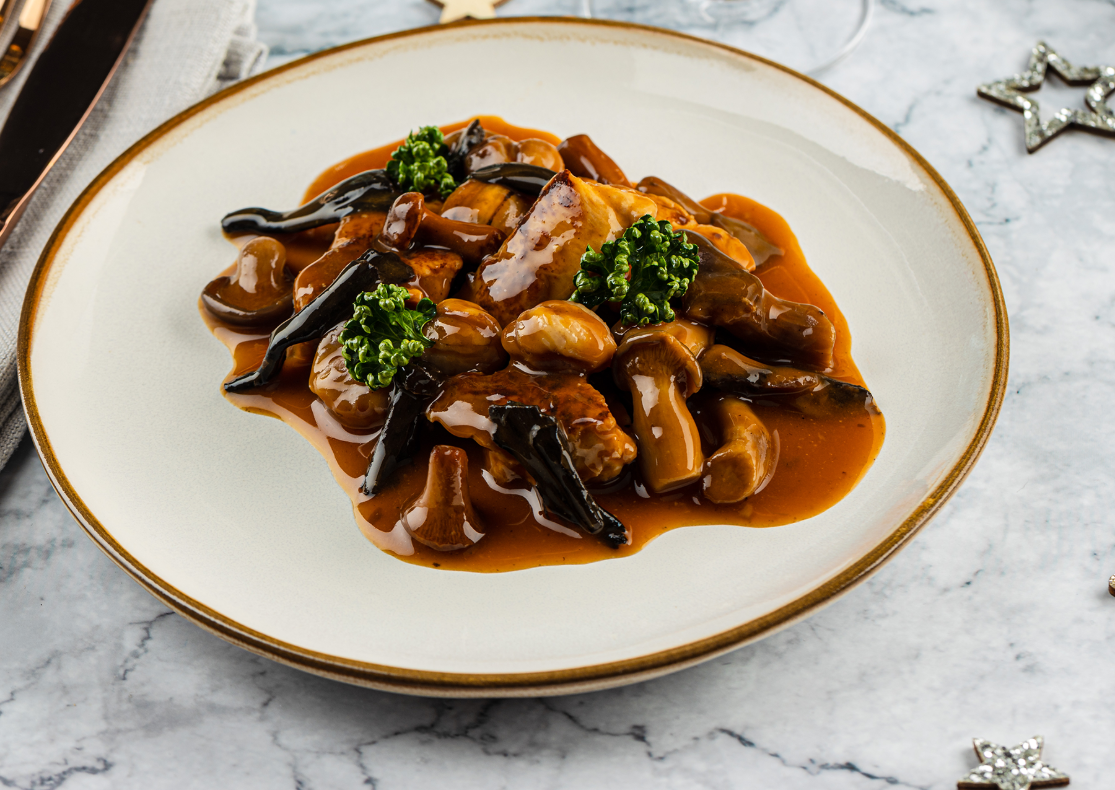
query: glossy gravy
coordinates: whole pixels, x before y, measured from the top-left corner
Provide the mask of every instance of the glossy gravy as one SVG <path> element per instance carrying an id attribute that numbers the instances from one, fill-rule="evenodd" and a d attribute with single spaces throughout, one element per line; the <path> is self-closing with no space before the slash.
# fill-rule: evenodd
<path id="1" fill-rule="evenodd" d="M 335 478 L 352 500 L 358 526 L 370 541 L 406 561 L 436 568 L 480 572 L 508 571 L 546 565 L 582 563 L 633 554 L 666 530 L 688 525 L 732 524 L 750 527 L 773 527 L 809 518 L 831 507 L 853 488 L 873 462 L 882 446 L 886 426 L 882 415 L 818 419 L 757 398 L 752 405 L 774 439 L 778 461 L 767 487 L 740 503 L 719 506 L 698 496 L 698 485 L 660 495 L 649 493 L 641 483 L 637 464 L 631 464 L 617 480 L 592 492 L 599 503 L 628 526 L 631 542 L 617 550 L 580 531 L 546 518 L 536 494 L 525 484 L 502 488 L 481 468 L 481 452 L 473 442 L 455 438 L 439 426 L 430 425 L 416 460 L 397 471 L 389 489 L 372 498 L 359 491 L 378 430 L 362 433 L 343 427 L 309 389 L 309 363 L 294 364 L 293 353 L 275 383 L 249 394 L 221 393 L 238 408 L 282 419 L 310 441 L 329 464 Z M 400 510 L 423 489 L 429 452 L 435 443 L 461 447 L 468 453 L 470 498 L 485 525 L 485 537 L 469 549 L 441 553 L 413 541 L 398 522 Z M 788 224 L 773 210 L 738 195 L 720 193 L 701 202 L 708 208 L 743 220 L 756 227 L 786 253 L 768 261 L 756 272 L 766 288 L 779 297 L 819 306 L 833 322 L 836 332 L 833 377 L 864 386 L 851 355 L 851 340 L 846 321 L 826 288 L 810 269 Z M 216 337 L 230 349 L 235 363 L 228 379 L 259 366 L 269 335 L 228 325 L 200 308 L 203 318 Z M 320 174 L 305 193 L 303 203 L 340 181 L 365 170 L 383 167 L 400 141 L 349 158 Z M 278 237 L 287 248 L 289 265 L 297 271 L 313 262 L 329 247 L 336 225 Z M 559 143 L 555 135 L 511 125 L 496 117 L 479 116 L 483 127 L 518 141 L 532 136 Z M 231 239 L 239 246 L 253 237 L 243 236 Z M 447 133 L 466 125 L 462 123 L 442 127 Z M 705 445 L 706 455 L 717 447 Z"/>

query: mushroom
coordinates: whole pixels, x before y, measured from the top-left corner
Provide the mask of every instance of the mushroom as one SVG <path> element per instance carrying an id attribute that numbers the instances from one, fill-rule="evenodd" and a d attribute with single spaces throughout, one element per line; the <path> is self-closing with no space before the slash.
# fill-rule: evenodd
<path id="1" fill-rule="evenodd" d="M 468 457 L 462 449 L 446 445 L 436 445 L 431 449 L 426 483 L 422 492 L 402 512 L 401 521 L 405 529 L 417 541 L 437 551 L 457 551 L 472 546 L 484 537 L 483 526 L 471 502 L 468 486 Z"/>
<path id="2" fill-rule="evenodd" d="M 707 383 L 719 389 L 748 397 L 777 397 L 804 414 L 816 417 L 832 416 L 861 409 L 873 415 L 880 413 L 872 395 L 866 388 L 817 373 L 790 367 L 767 365 L 752 359 L 725 345 L 714 345 L 701 357 L 700 365 Z"/>
<path id="3" fill-rule="evenodd" d="M 706 460 L 701 482 L 703 496 L 718 505 L 738 502 L 757 492 L 772 474 L 775 461 L 770 434 L 744 399 L 730 395 L 716 394 L 708 406 L 708 411 L 719 428 L 721 447 Z"/>
<path id="4" fill-rule="evenodd" d="M 550 300 L 524 311 L 503 330 L 502 346 L 517 363 L 535 371 L 570 370 L 587 374 L 601 370 L 609 364 L 616 349 L 616 343 L 607 325 L 593 312 L 580 304 L 559 300 Z"/>
<path id="5" fill-rule="evenodd" d="M 286 266 L 286 251 L 282 243 L 267 237 L 258 237 L 247 242 L 239 252 L 234 273 L 218 277 L 207 284 L 202 293 L 202 302 L 209 311 L 226 322 L 239 325 L 255 326 L 277 323 L 291 314 L 293 307 L 292 295 L 294 278 Z"/>
<path id="6" fill-rule="evenodd" d="M 567 138 L 557 148 L 567 169 L 576 176 L 604 184 L 631 187 L 630 183 L 618 165 L 594 143 L 588 135 L 581 134 Z"/>
<path id="7" fill-rule="evenodd" d="M 385 211 L 399 193 L 398 187 L 384 170 L 370 170 L 355 175 L 337 184 L 298 208 L 287 212 L 282 212 L 256 207 L 241 209 L 228 214 L 221 220 L 222 228 L 226 233 L 239 232 L 268 233 L 292 233 L 340 221 L 343 217 L 358 211 Z"/>
<path id="8" fill-rule="evenodd" d="M 391 206 L 382 230 L 374 243 L 377 248 L 404 251 L 413 243 L 443 247 L 459 255 L 466 263 L 476 263 L 499 248 L 505 235 L 498 228 L 476 223 L 447 219 L 426 208 L 424 196 L 418 192 L 408 192 L 398 197 Z"/>
<path id="9" fill-rule="evenodd" d="M 683 297 L 683 311 L 688 318 L 725 329 L 764 357 L 787 359 L 822 370 L 832 367 L 835 330 L 829 318 L 817 306 L 780 299 L 765 289 L 761 280 L 740 263 L 720 251 L 704 236 L 685 230 L 687 240 L 698 247 L 700 263 L 697 274 Z"/>
<path id="10" fill-rule="evenodd" d="M 425 326 L 424 335 L 435 343 L 423 355 L 424 363 L 446 377 L 472 371 L 488 374 L 500 369 L 506 364 L 507 355 L 500 343 L 500 327 L 493 317 L 475 304 L 461 299 L 445 299 L 437 305 L 435 318 Z"/>
<path id="11" fill-rule="evenodd" d="M 648 176 L 640 181 L 637 187 L 642 192 L 668 198 L 690 214 L 700 225 L 709 225 L 724 230 L 744 244 L 757 266 L 761 265 L 771 257 L 783 254 L 783 251 L 766 238 L 757 228 L 741 220 L 707 209 L 699 203 L 668 183 L 654 176 Z"/>
<path id="12" fill-rule="evenodd" d="M 701 369 L 689 348 L 661 324 L 627 333 L 615 352 L 612 369 L 616 385 L 633 393 L 633 424 L 638 450 L 638 458 L 645 482 L 654 493 L 662 493 L 687 485 L 700 477 L 704 462 L 699 433 L 684 400 L 700 389 L 702 382 Z"/>
<path id="13" fill-rule="evenodd" d="M 519 221 L 529 210 L 533 200 L 508 187 L 482 181 L 470 179 L 451 193 L 443 205 L 441 216 L 445 219 L 489 225 L 499 230 L 508 235 L 517 225 Z M 549 175 L 546 180 L 552 177 L 551 171 L 546 171 Z"/>
<path id="14" fill-rule="evenodd" d="M 488 418 L 493 428 L 492 439 L 497 446 L 508 453 L 523 466 L 531 477 L 547 512 L 578 526 L 616 548 L 628 542 L 627 530 L 617 518 L 599 506 L 587 490 L 576 470 L 569 440 L 559 421 L 535 406 L 512 402 L 492 406 L 488 409 Z"/>
<path id="15" fill-rule="evenodd" d="M 469 174 L 495 164 L 516 163 L 526 164 L 545 168 L 555 172 L 564 169 L 563 159 L 557 147 L 547 141 L 535 138 L 529 138 L 516 142 L 503 135 L 491 134 L 479 145 L 472 148 L 464 158 L 464 171 Z"/>
<path id="16" fill-rule="evenodd" d="M 545 186 L 557 173 L 541 166 L 515 162 L 509 162 L 487 166 L 469 174 L 469 179 L 505 187 L 533 197 L 540 195 Z"/>
<path id="17" fill-rule="evenodd" d="M 288 348 L 303 342 L 319 339 L 339 322 L 351 318 L 353 302 L 358 294 L 373 289 L 380 283 L 405 284 L 414 277 L 414 270 L 396 254 L 370 250 L 347 266 L 326 289 L 318 294 L 301 310 L 286 320 L 272 331 L 264 356 L 256 370 L 241 375 L 225 383 L 224 387 L 227 392 L 242 392 L 270 383 L 281 370 Z"/>
<path id="18" fill-rule="evenodd" d="M 323 337 L 315 355 L 309 382 L 310 388 L 343 426 L 355 430 L 369 430 L 380 426 L 385 422 L 388 406 L 388 392 L 384 389 L 373 389 L 353 378 L 349 372 L 343 356 L 343 350 L 338 337 L 346 323 L 342 321 Z"/>

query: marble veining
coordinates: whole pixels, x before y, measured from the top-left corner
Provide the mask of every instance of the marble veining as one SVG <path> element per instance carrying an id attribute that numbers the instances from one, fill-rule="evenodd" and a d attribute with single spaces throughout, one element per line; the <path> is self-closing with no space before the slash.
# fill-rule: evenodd
<path id="1" fill-rule="evenodd" d="M 88 540 L 60 503 L 27 441 L 0 477 L 0 787 L 27 790 L 102 788 L 551 788 L 950 788 L 976 764 L 970 746 L 973 736 L 1007 744 L 1044 734 L 1046 758 L 1082 788 L 1110 787 L 1115 606 L 1105 582 L 1115 569 L 1115 532 L 1112 528 L 1115 433 L 1109 410 L 1115 379 L 1115 261 L 1112 256 L 1115 142 L 1071 131 L 1030 157 L 1025 152 L 1020 115 L 977 99 L 975 85 L 1024 68 L 1031 46 L 1043 38 L 1076 64 L 1115 64 L 1115 3 L 1105 0 L 1059 3 L 880 0 L 863 46 L 821 79 L 905 136 L 942 174 L 968 207 L 995 259 L 1010 312 L 1012 339 L 1010 386 L 995 435 L 965 485 L 913 543 L 871 579 L 807 621 L 714 661 L 658 680 L 607 692 L 549 699 L 440 701 L 373 692 L 317 678 L 239 650 L 172 614 L 118 569 Z M 344 41 L 436 21 L 436 9 L 424 0 L 336 1 L 259 0 L 258 22 L 276 63 Z M 767 53 L 766 24 L 796 25 L 803 37 L 785 57 L 812 58 L 802 0 L 784 0 L 765 22 L 708 28 L 694 22 L 684 1 L 593 0 L 597 15 L 675 26 Z M 579 13 L 581 1 L 509 0 L 499 14 Z"/>

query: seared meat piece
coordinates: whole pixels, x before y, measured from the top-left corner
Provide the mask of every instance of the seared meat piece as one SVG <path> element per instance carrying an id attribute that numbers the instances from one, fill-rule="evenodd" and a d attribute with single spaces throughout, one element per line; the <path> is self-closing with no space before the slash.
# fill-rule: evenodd
<path id="1" fill-rule="evenodd" d="M 636 445 L 617 424 L 602 395 L 577 373 L 565 372 L 530 374 L 513 366 L 492 375 L 469 373 L 450 378 L 427 411 L 428 419 L 439 423 L 456 436 L 472 439 L 496 456 L 504 453 L 494 442 L 495 425 L 489 417 L 489 407 L 515 402 L 536 407 L 557 420 L 568 437 L 577 472 L 584 482 L 612 480 L 636 457 Z M 512 459 L 501 459 L 506 467 L 514 467 Z"/>
<path id="2" fill-rule="evenodd" d="M 580 268 L 580 258 L 589 245 L 598 250 L 601 244 L 614 239 L 644 214 L 656 215 L 656 203 L 637 192 L 589 183 L 564 170 L 550 181 L 527 215 L 496 253 L 482 263 L 462 297 L 480 304 L 504 326 L 525 310 L 547 300 L 568 298 L 574 291 L 573 277 Z"/>

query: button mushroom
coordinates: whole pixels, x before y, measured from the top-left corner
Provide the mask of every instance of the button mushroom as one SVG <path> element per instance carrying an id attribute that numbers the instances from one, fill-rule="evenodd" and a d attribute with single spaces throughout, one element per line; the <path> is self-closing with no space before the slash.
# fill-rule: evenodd
<path id="1" fill-rule="evenodd" d="M 503 135 L 490 134 L 483 143 L 471 149 L 464 159 L 464 168 L 467 174 L 496 164 L 509 163 L 519 163 L 542 167 L 556 172 L 564 169 L 563 159 L 557 147 L 546 141 L 535 138 L 530 138 L 517 142 Z"/>
<path id="2" fill-rule="evenodd" d="M 423 355 L 424 363 L 447 377 L 470 371 L 475 371 L 487 374 L 500 369 L 506 364 L 507 355 L 500 343 L 500 327 L 493 317 L 473 303 L 458 299 L 446 299 L 438 304 L 436 316 L 424 329 L 424 335 L 435 343 Z"/>
<path id="3" fill-rule="evenodd" d="M 817 373 L 790 367 L 768 365 L 749 358 L 728 346 L 714 345 L 701 357 L 700 366 L 708 384 L 722 390 L 750 397 L 776 397 L 809 416 L 826 417 L 861 409 L 873 415 L 880 413 L 870 392 L 862 386 L 852 384 Z"/>
<path id="4" fill-rule="evenodd" d="M 468 457 L 461 448 L 438 444 L 431 450 L 425 487 L 418 497 L 405 507 L 401 516 L 402 525 L 417 542 L 439 551 L 457 551 L 472 546 L 484 537 L 483 526 L 471 502 L 468 487 Z"/>
<path id="5" fill-rule="evenodd" d="M 375 390 L 352 378 L 346 366 L 338 336 L 344 325 L 344 321 L 329 331 L 322 339 L 315 356 L 309 382 L 310 388 L 345 427 L 355 430 L 369 430 L 380 426 L 385 422 L 388 406 L 388 392 L 384 389 Z"/>
<path id="6" fill-rule="evenodd" d="M 729 395 L 717 394 L 708 405 L 708 411 L 719 429 L 721 445 L 717 451 L 708 457 L 701 479 L 702 492 L 705 498 L 717 504 L 736 503 L 755 493 L 770 476 L 775 462 L 770 434 L 745 400 Z"/>
<path id="7" fill-rule="evenodd" d="M 638 458 L 645 482 L 652 492 L 661 493 L 685 486 L 700 477 L 704 461 L 698 430 L 685 402 L 702 384 L 701 370 L 692 352 L 670 332 L 651 325 L 642 331 L 628 333 L 619 345 L 613 358 L 613 376 L 618 387 L 633 393 L 633 425 L 638 447 Z"/>
<path id="8" fill-rule="evenodd" d="M 581 305 L 569 301 L 551 300 L 523 312 L 503 330 L 502 346 L 514 360 L 532 370 L 541 371 L 571 370 L 587 374 L 601 370 L 608 365 L 615 351 L 616 344 L 607 325 L 593 312 Z"/>
<path id="9" fill-rule="evenodd" d="M 228 323 L 253 326 L 276 324 L 291 314 L 293 302 L 292 295 L 294 278 L 286 266 L 286 251 L 282 244 L 268 237 L 258 237 L 246 243 L 238 255 L 235 273 L 219 277 L 207 284 L 202 293 L 203 304 L 212 313 Z"/>

